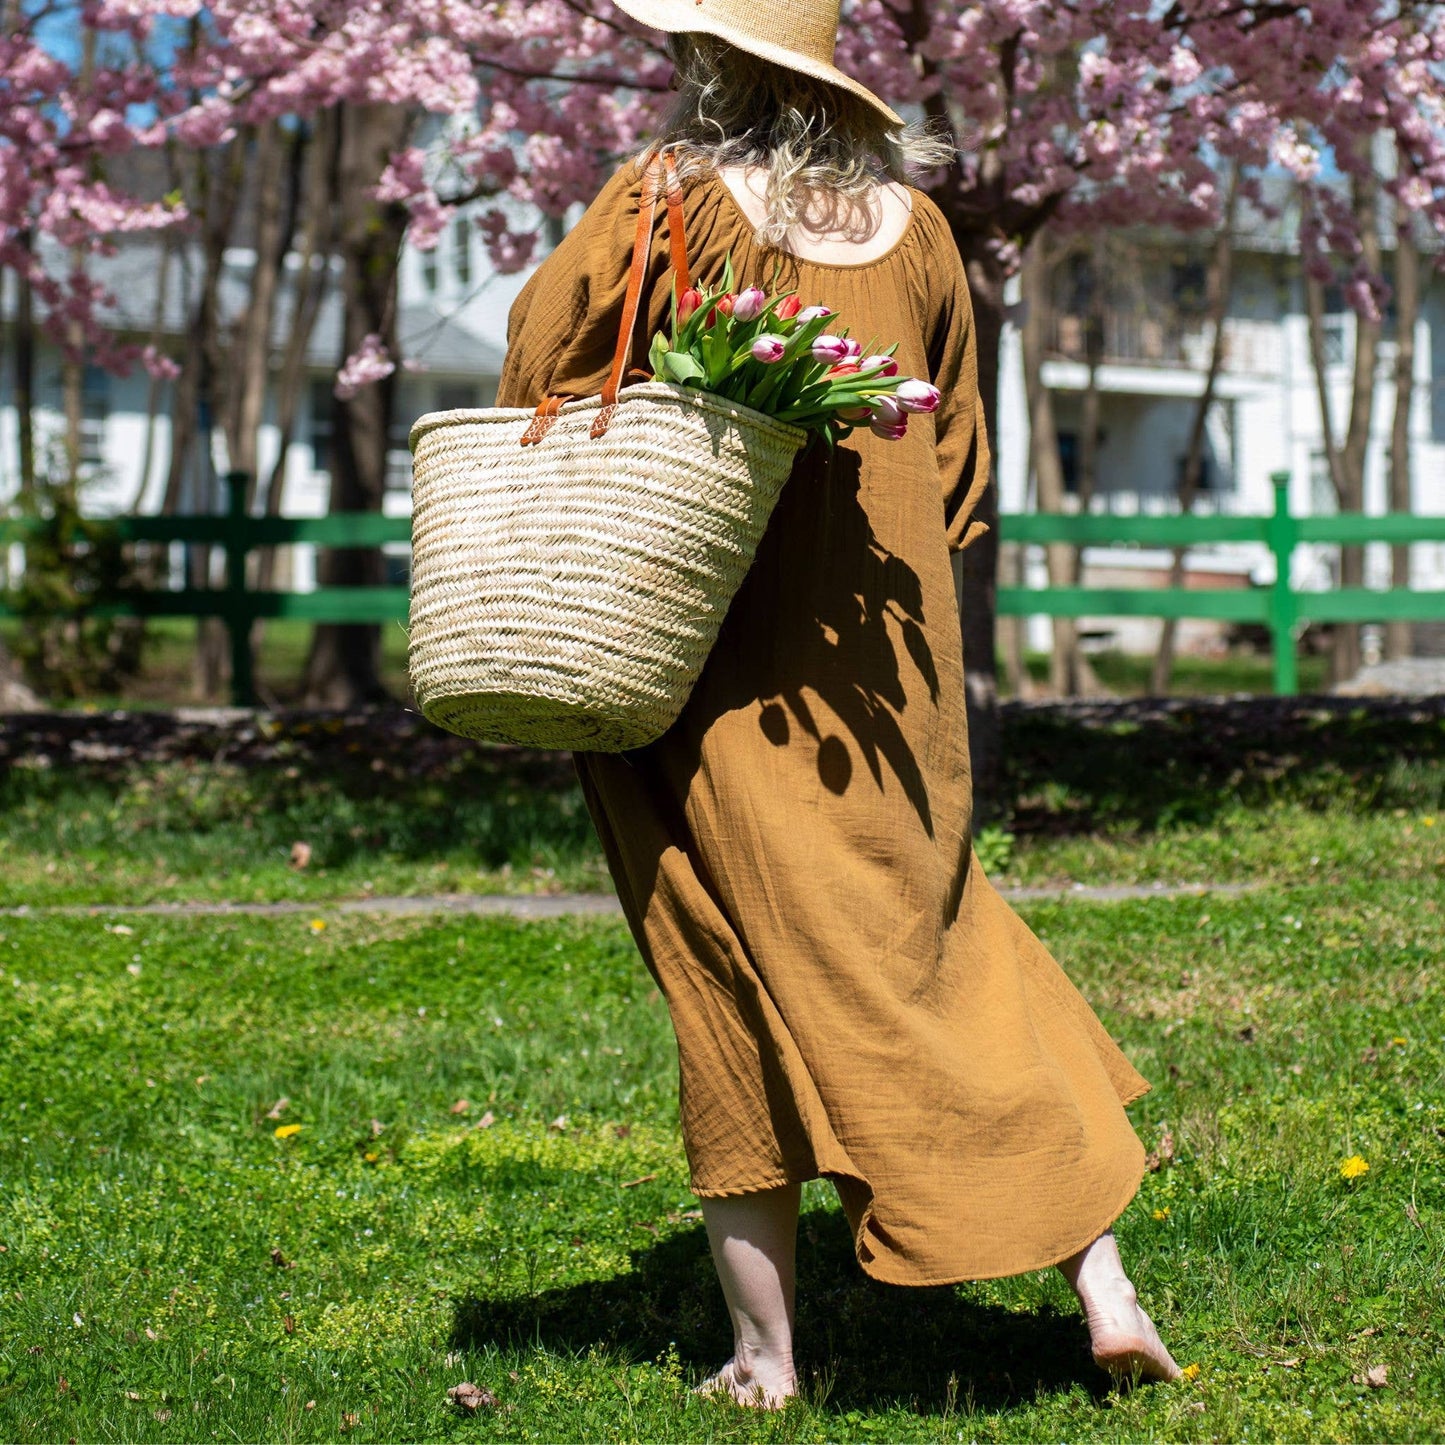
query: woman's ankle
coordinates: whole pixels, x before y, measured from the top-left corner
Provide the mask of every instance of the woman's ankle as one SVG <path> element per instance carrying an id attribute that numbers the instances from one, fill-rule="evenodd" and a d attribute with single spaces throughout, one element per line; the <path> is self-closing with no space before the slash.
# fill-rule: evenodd
<path id="1" fill-rule="evenodd" d="M 757 1342 L 737 1339 L 733 1357 L 736 1372 L 741 1376 L 762 1381 L 770 1387 L 785 1386 L 791 1391 L 797 1385 L 791 1344 L 779 1342 Z"/>

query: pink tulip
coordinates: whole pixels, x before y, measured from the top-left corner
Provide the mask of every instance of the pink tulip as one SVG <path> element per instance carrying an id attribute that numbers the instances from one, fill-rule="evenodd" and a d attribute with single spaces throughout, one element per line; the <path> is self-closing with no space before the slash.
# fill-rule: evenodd
<path id="1" fill-rule="evenodd" d="M 860 363 L 861 369 L 866 371 L 876 367 L 880 368 L 878 375 L 884 377 L 890 377 L 897 374 L 899 366 L 891 355 L 876 354 L 865 358 Z"/>
<path id="2" fill-rule="evenodd" d="M 937 409 L 941 400 L 941 394 L 938 388 L 925 381 L 915 378 L 909 378 L 900 384 L 894 394 L 898 404 L 908 413 L 931 413 Z"/>
<path id="3" fill-rule="evenodd" d="M 702 300 L 701 294 L 697 289 L 690 287 L 682 292 L 678 300 L 677 309 L 677 321 L 679 326 L 684 325 L 694 313 Z"/>
<path id="4" fill-rule="evenodd" d="M 797 318 L 800 323 L 805 323 L 817 318 L 832 315 L 831 309 L 825 306 L 811 306 L 799 311 Z"/>
<path id="5" fill-rule="evenodd" d="M 871 414 L 877 423 L 893 426 L 906 423 L 907 412 L 893 396 L 884 395 L 871 398 Z"/>
<path id="6" fill-rule="evenodd" d="M 898 440 L 903 438 L 906 433 L 907 425 L 906 420 L 895 425 L 891 425 L 880 421 L 873 421 L 870 425 L 871 432 L 883 439 L 892 440 Z"/>
<path id="7" fill-rule="evenodd" d="M 815 360 L 834 363 L 840 362 L 848 358 L 848 344 L 843 338 L 824 333 L 815 338 L 811 347 L 811 354 Z"/>
<path id="8" fill-rule="evenodd" d="M 759 362 L 770 364 L 781 360 L 786 348 L 785 339 L 775 334 L 763 333 L 754 340 L 750 348 L 751 356 Z"/>
<path id="9" fill-rule="evenodd" d="M 779 302 L 775 310 L 775 315 L 780 319 L 786 320 L 798 316 L 801 308 L 801 301 L 795 293 L 787 296 Z"/>
<path id="10" fill-rule="evenodd" d="M 845 355 L 846 359 L 853 360 L 858 360 L 862 355 L 862 348 L 860 343 L 851 338 L 844 339 L 844 345 L 846 349 Z"/>
<path id="11" fill-rule="evenodd" d="M 741 322 L 748 322 L 757 318 L 765 308 L 767 303 L 767 296 L 759 287 L 747 287 L 737 295 L 732 312 L 734 320 Z"/>

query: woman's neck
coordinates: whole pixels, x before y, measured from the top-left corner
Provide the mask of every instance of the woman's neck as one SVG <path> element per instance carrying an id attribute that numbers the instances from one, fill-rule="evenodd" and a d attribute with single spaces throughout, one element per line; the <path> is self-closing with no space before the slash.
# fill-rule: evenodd
<path id="1" fill-rule="evenodd" d="M 814 195 L 780 248 L 807 259 L 828 263 L 860 264 L 884 255 L 896 245 L 910 221 L 911 200 L 905 187 L 893 182 L 878 184 L 859 202 L 824 194 Z M 732 165 L 720 167 L 717 175 L 754 226 L 761 226 L 767 212 L 765 195 L 766 169 L 760 165 Z"/>

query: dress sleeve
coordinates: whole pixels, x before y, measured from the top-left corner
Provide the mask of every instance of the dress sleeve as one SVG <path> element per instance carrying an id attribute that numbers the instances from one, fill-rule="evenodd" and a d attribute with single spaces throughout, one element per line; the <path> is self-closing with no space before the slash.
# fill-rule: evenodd
<path id="1" fill-rule="evenodd" d="M 498 406 L 533 407 L 547 395 L 563 394 L 579 398 L 597 395 L 610 372 L 626 290 L 635 232 L 642 171 L 630 160 L 611 177 L 577 223 L 531 277 L 509 312 L 507 353 L 498 387 Z M 655 218 L 645 295 L 633 344 L 631 367 L 646 362 L 645 344 L 637 339 L 650 334 L 665 314 L 671 292 L 658 284 L 669 262 L 660 206 Z"/>
<path id="2" fill-rule="evenodd" d="M 989 529 L 972 516 L 990 480 L 991 454 L 978 378 L 976 341 L 972 303 L 963 261 L 940 212 L 934 229 L 939 243 L 931 248 L 937 284 L 929 288 L 938 297 L 935 323 L 929 351 L 931 379 L 943 395 L 935 417 L 936 455 L 941 481 L 949 551 L 961 551 Z"/>

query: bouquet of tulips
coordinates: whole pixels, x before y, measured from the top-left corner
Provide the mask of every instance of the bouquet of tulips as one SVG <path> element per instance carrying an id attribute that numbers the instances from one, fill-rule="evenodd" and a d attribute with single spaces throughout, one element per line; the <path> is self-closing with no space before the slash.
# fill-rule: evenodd
<path id="1" fill-rule="evenodd" d="M 719 288 L 705 292 L 690 287 L 672 297 L 670 331 L 655 334 L 649 352 L 654 380 L 697 387 L 799 427 L 821 433 L 830 446 L 860 425 L 888 440 L 905 436 L 909 414 L 933 412 L 940 405 L 940 391 L 927 381 L 900 375 L 894 356 L 897 344 L 878 352 L 851 339 L 826 305 L 803 306 L 795 291 L 769 295 L 755 285 L 735 292 L 732 265 L 727 257 Z"/>

